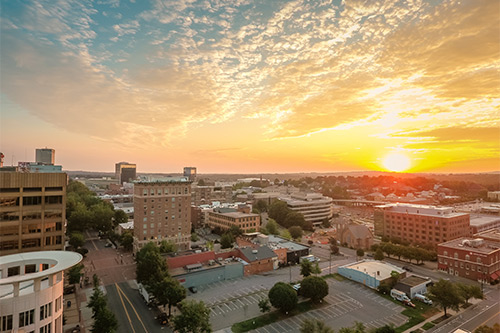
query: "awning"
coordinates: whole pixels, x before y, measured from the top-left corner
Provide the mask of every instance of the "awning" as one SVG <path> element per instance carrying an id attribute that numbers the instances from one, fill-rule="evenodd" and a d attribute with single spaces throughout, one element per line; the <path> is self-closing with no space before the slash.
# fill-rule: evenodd
<path id="1" fill-rule="evenodd" d="M 500 271 L 498 271 L 493 273 L 490 275 L 490 276 L 492 280 L 497 280 L 500 276 Z"/>

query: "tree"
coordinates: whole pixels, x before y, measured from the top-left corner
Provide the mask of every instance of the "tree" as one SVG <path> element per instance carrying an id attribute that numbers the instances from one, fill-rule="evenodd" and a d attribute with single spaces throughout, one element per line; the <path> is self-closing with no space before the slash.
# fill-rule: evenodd
<path id="1" fill-rule="evenodd" d="M 306 230 L 312 230 L 312 224 L 306 222 L 302 213 L 290 210 L 288 214 L 286 215 L 285 222 L 281 225 L 287 228 L 293 226 L 297 226 L 301 227 Z"/>
<path id="2" fill-rule="evenodd" d="M 128 220 L 128 215 L 122 210 L 120 209 L 118 209 L 114 211 L 114 223 L 115 227 L 119 225 L 117 224 L 126 223 Z"/>
<path id="3" fill-rule="evenodd" d="M 92 327 L 91 332 L 100 333 L 110 333 L 115 332 L 118 328 L 118 322 L 116 318 L 115 314 L 106 307 L 99 311 L 94 318 L 94 322 Z"/>
<path id="4" fill-rule="evenodd" d="M 500 325 L 497 323 L 495 323 L 492 328 L 486 325 L 479 326 L 474 332 L 475 333 L 500 333 Z"/>
<path id="5" fill-rule="evenodd" d="M 234 225 L 232 225 L 229 230 L 229 232 L 233 237 L 235 239 L 243 234 L 243 230 L 238 226 Z"/>
<path id="6" fill-rule="evenodd" d="M 285 201 L 276 200 L 270 205 L 268 209 L 268 213 L 269 217 L 275 220 L 278 224 L 283 225 L 289 211 L 289 209 Z"/>
<path id="7" fill-rule="evenodd" d="M 447 315 L 447 309 L 450 308 L 455 310 L 459 310 L 459 306 L 463 301 L 463 299 L 458 288 L 453 284 L 447 280 L 440 279 L 439 281 L 429 288 L 428 293 L 429 298 L 439 305 L 444 310 L 445 318 Z"/>
<path id="8" fill-rule="evenodd" d="M 258 305 L 260 309 L 260 311 L 264 313 L 270 311 L 271 307 L 270 306 L 269 299 L 267 298 L 263 299 L 260 299 L 258 303 Z"/>
<path id="9" fill-rule="evenodd" d="M 259 199 L 256 203 L 254 207 L 256 209 L 261 213 L 264 212 L 266 212 L 268 208 L 268 205 L 266 201 L 262 199 Z"/>
<path id="10" fill-rule="evenodd" d="M 92 227 L 96 229 L 105 233 L 110 232 L 113 228 L 113 224 L 112 219 L 114 216 L 113 206 L 103 201 L 91 206 L 90 210 L 92 214 Z"/>
<path id="11" fill-rule="evenodd" d="M 174 317 L 173 319 L 174 329 L 180 333 L 193 333 L 212 332 L 210 321 L 210 310 L 202 300 L 198 302 L 194 300 L 185 300 L 180 303 L 180 315 Z"/>
<path id="12" fill-rule="evenodd" d="M 270 234 L 275 235 L 279 234 L 279 232 L 278 225 L 274 219 L 270 218 L 269 218 L 267 223 L 266 228 L 269 233 Z"/>
<path id="13" fill-rule="evenodd" d="M 309 260 L 305 259 L 300 262 L 301 268 L 299 273 L 305 277 L 306 277 L 310 276 L 313 272 L 313 264 Z"/>
<path id="14" fill-rule="evenodd" d="M 75 250 L 84 245 L 85 241 L 85 239 L 84 235 L 80 232 L 73 232 L 71 235 L 69 242 L 69 243 Z"/>
<path id="15" fill-rule="evenodd" d="M 68 272 L 68 280 L 69 284 L 74 284 L 79 283 L 80 280 L 82 275 L 81 270 L 82 270 L 84 266 L 81 264 L 77 264 L 69 269 Z"/>
<path id="16" fill-rule="evenodd" d="M 316 319 L 305 319 L 302 323 L 300 328 L 300 332 L 303 333 L 334 333 L 334 330 L 326 325 L 323 321 Z"/>
<path id="17" fill-rule="evenodd" d="M 131 251 L 133 248 L 133 235 L 129 232 L 124 232 L 122 235 L 121 240 L 121 244 L 125 249 L 127 251 Z"/>
<path id="18" fill-rule="evenodd" d="M 160 253 L 172 253 L 177 251 L 177 246 L 174 242 L 165 240 L 162 240 L 160 243 L 159 249 Z"/>
<path id="19" fill-rule="evenodd" d="M 327 296 L 329 289 L 328 285 L 324 279 L 320 277 L 316 276 L 310 276 L 303 279 L 301 283 L 300 289 L 301 295 L 307 298 L 310 298 L 312 302 L 317 303 Z"/>
<path id="20" fill-rule="evenodd" d="M 90 222 L 92 218 L 92 215 L 83 202 L 77 202 L 74 207 L 68 218 L 68 233 L 71 233 L 75 231 L 79 231 L 83 232 L 85 230 L 90 226 Z"/>
<path id="21" fill-rule="evenodd" d="M 326 219 L 323 219 L 322 224 L 321 224 L 323 228 L 329 228 L 331 227 L 331 223 L 329 219 L 328 218 L 324 218 Z"/>
<path id="22" fill-rule="evenodd" d="M 470 285 L 459 283 L 458 282 L 457 286 L 461 295 L 463 298 L 465 302 L 464 304 L 466 305 L 470 304 L 468 302 L 470 298 L 483 299 L 484 296 L 483 293 L 478 285 Z"/>
<path id="23" fill-rule="evenodd" d="M 184 299 L 186 298 L 186 289 L 181 285 L 180 285 L 179 281 L 169 276 L 166 276 L 160 281 L 156 283 L 152 286 L 152 292 L 156 299 L 159 303 L 164 306 L 168 304 L 169 312 L 169 316 L 171 316 L 171 307 L 176 305 Z"/>
<path id="24" fill-rule="evenodd" d="M 384 260 L 384 255 L 383 250 L 379 247 L 378 247 L 375 253 L 374 258 L 376 260 L 380 260 L 378 261 Z"/>
<path id="25" fill-rule="evenodd" d="M 316 261 L 313 266 L 311 273 L 316 275 L 321 274 L 321 270 L 319 266 L 319 262 Z"/>
<path id="26" fill-rule="evenodd" d="M 282 282 L 278 282 L 271 288 L 268 294 L 269 299 L 272 305 L 276 308 L 283 312 L 287 313 L 292 310 L 297 306 L 298 298 L 296 291 L 288 284 Z"/>
<path id="27" fill-rule="evenodd" d="M 150 242 L 143 247 L 136 255 L 136 278 L 138 283 L 144 284 L 148 286 L 152 286 L 155 281 L 159 281 L 168 274 L 168 270 L 167 266 L 166 261 L 161 255 L 158 247 L 154 243 Z"/>
<path id="28" fill-rule="evenodd" d="M 194 232 L 192 232 L 191 235 L 191 241 L 193 242 L 197 242 L 199 239 L 198 235 Z"/>
<path id="29" fill-rule="evenodd" d="M 281 235 L 281 237 L 286 239 L 291 240 L 292 238 L 289 231 L 287 230 L 289 229 L 285 229 L 283 230 L 282 231 L 280 237 Z"/>
<path id="30" fill-rule="evenodd" d="M 339 331 L 339 333 L 365 333 L 365 327 L 363 323 L 359 322 L 355 322 L 354 326 L 353 327 L 345 328 L 341 328 Z"/>
<path id="31" fill-rule="evenodd" d="M 234 239 L 233 235 L 229 232 L 227 232 L 223 234 L 220 241 L 221 247 L 222 249 L 231 248 L 233 245 Z"/>
<path id="32" fill-rule="evenodd" d="M 357 257 L 364 257 L 365 254 L 363 249 L 360 248 L 356 250 L 356 253 Z"/>
<path id="33" fill-rule="evenodd" d="M 300 239 L 302 236 L 303 232 L 301 227 L 297 226 L 293 226 L 288 229 L 288 230 L 290 233 L 290 234 L 293 239 Z"/>

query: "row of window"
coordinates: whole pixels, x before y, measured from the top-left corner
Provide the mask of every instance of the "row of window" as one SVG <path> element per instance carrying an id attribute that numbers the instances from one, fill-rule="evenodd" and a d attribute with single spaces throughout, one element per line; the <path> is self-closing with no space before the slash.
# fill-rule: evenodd
<path id="1" fill-rule="evenodd" d="M 469 265 L 468 263 L 464 264 L 464 262 L 460 262 L 460 265 L 458 261 L 453 262 L 451 261 L 448 262 L 446 259 L 440 258 L 439 261 L 441 264 L 448 265 L 451 267 L 455 266 L 457 268 L 460 266 L 463 270 L 464 266 L 466 270 L 470 270 L 475 271 L 476 269 L 476 265 Z M 488 268 L 486 267 L 480 268 L 483 266 L 477 265 L 477 272 L 479 272 L 483 271 L 483 273 L 487 274 L 488 272 Z"/>
<path id="2" fill-rule="evenodd" d="M 19 313 L 19 328 L 27 326 L 34 324 L 35 320 L 35 309 L 32 309 Z M 0 328 L 2 332 L 5 332 L 13 330 L 13 315 L 9 314 L 0 317 Z M 40 306 L 40 313 L 39 320 L 44 320 L 52 315 L 52 302 L 47 303 L 47 304 Z M 48 324 L 40 328 L 40 333 L 52 333 L 52 324 L 48 322 Z M 56 312 L 57 310 L 57 302 L 59 302 L 59 311 L 62 303 L 62 296 L 56 300 Z"/>
<path id="3" fill-rule="evenodd" d="M 147 189 L 143 189 L 142 194 L 144 196 L 152 196 L 156 195 L 161 196 L 161 195 L 178 194 L 188 194 L 189 192 L 189 188 L 187 187 L 182 188 L 180 187 L 176 187 L 174 188 L 165 188 Z"/>
<path id="4" fill-rule="evenodd" d="M 24 206 L 41 205 L 43 201 L 46 204 L 62 204 L 62 196 L 46 196 L 45 197 L 39 196 L 31 196 L 22 198 L 22 202 Z M 20 198 L 18 197 L 16 198 L 4 198 L 0 199 L 0 207 L 12 207 L 20 205 Z"/>
<path id="5" fill-rule="evenodd" d="M 42 238 L 31 238 L 29 239 L 25 239 L 21 241 L 21 248 L 24 249 L 37 247 L 41 247 L 42 242 Z M 17 249 L 19 244 L 18 240 L 6 240 L 4 241 L 0 241 L 0 251 L 10 250 Z M 62 245 L 62 236 L 46 236 L 44 242 L 44 246 L 57 245 Z"/>

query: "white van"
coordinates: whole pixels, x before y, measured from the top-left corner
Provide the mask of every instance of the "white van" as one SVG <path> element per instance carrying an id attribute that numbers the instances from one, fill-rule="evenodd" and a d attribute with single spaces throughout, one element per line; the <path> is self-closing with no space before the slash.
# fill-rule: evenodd
<path id="1" fill-rule="evenodd" d="M 417 300 L 422 302 L 426 304 L 432 305 L 432 300 L 431 300 L 425 296 L 421 294 L 416 294 L 415 296 L 415 300 L 416 298 Z"/>
<path id="2" fill-rule="evenodd" d="M 410 301 L 410 300 L 404 292 L 394 289 L 392 289 L 390 293 L 390 296 L 394 299 L 402 302 L 406 301 Z"/>

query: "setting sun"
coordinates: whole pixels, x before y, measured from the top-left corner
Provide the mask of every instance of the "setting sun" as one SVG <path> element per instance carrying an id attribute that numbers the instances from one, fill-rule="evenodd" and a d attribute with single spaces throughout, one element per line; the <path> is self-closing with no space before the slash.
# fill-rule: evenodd
<path id="1" fill-rule="evenodd" d="M 404 155 L 397 153 L 391 153 L 384 158 L 383 163 L 384 166 L 387 170 L 395 172 L 401 172 L 407 170 L 410 166 L 410 161 L 408 157 Z"/>

